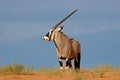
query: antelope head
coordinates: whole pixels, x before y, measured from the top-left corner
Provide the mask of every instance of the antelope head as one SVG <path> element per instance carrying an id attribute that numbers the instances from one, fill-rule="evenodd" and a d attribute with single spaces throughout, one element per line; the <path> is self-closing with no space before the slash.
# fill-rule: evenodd
<path id="1" fill-rule="evenodd" d="M 45 42 L 46 41 L 49 41 L 54 40 L 55 36 L 55 33 L 61 31 L 62 30 L 64 26 L 59 26 L 61 27 L 55 27 L 51 29 L 50 30 L 44 37 Z"/>
<path id="2" fill-rule="evenodd" d="M 43 38 L 45 41 L 50 41 L 54 39 L 54 36 L 56 32 L 62 30 L 63 28 L 63 26 L 57 27 L 61 24 L 73 14 L 78 10 L 75 10 L 67 16 L 55 25 Z"/>

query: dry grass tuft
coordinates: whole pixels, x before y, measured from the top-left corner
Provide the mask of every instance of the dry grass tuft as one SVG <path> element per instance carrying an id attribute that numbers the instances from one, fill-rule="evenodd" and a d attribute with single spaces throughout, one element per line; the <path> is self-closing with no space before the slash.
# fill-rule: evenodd
<path id="1" fill-rule="evenodd" d="M 12 65 L 8 65 L 0 67 L 0 73 L 3 74 L 32 74 L 34 71 L 34 67 L 30 67 L 26 68 L 23 64 L 17 64 L 15 61 Z"/>

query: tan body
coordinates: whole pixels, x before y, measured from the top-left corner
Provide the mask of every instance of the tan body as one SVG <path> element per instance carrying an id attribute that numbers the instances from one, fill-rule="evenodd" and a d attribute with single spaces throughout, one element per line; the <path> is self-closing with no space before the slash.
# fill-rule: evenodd
<path id="1" fill-rule="evenodd" d="M 81 52 L 80 48 L 80 44 L 77 40 L 73 39 L 69 39 L 67 35 L 66 35 L 61 31 L 63 28 L 63 26 L 58 27 L 58 26 L 73 14 L 78 10 L 75 10 L 67 16 L 62 20 L 55 25 L 44 37 L 45 42 L 46 41 L 50 41 L 53 40 L 56 46 L 56 50 L 58 57 L 58 59 L 60 64 L 61 70 L 63 66 L 62 61 L 62 59 L 66 60 L 66 68 L 70 67 L 69 68 L 73 67 L 72 66 L 71 61 L 73 58 L 74 60 L 75 69 L 79 69 L 80 67 Z"/>
<path id="2" fill-rule="evenodd" d="M 55 32 L 55 37 L 58 37 L 54 39 L 54 40 L 56 44 L 56 48 L 57 46 L 56 51 L 59 59 L 60 58 L 68 59 L 72 59 L 78 56 L 76 54 L 80 53 L 80 45 L 78 41 L 74 39 L 70 39 L 66 36 L 68 35 L 66 35 L 62 32 L 60 31 L 56 33 Z"/>

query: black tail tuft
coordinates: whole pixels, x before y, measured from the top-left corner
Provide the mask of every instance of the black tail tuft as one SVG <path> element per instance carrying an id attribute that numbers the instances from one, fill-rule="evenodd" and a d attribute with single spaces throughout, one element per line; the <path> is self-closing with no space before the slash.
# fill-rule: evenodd
<path id="1" fill-rule="evenodd" d="M 80 69 L 80 64 L 81 56 L 80 52 L 75 59 L 74 62 L 75 70 L 78 69 Z"/>

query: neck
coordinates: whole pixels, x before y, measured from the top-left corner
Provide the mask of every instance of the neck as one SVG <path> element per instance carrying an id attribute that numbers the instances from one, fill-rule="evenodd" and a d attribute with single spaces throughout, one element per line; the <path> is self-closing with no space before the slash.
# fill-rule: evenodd
<path id="1" fill-rule="evenodd" d="M 57 32 L 55 35 L 54 41 L 53 39 L 55 45 L 58 50 L 62 50 L 65 46 L 65 44 L 69 42 L 69 38 L 63 33 L 61 32 Z"/>
<path id="2" fill-rule="evenodd" d="M 59 52 L 59 49 L 54 39 L 53 41 L 55 45 Z"/>

